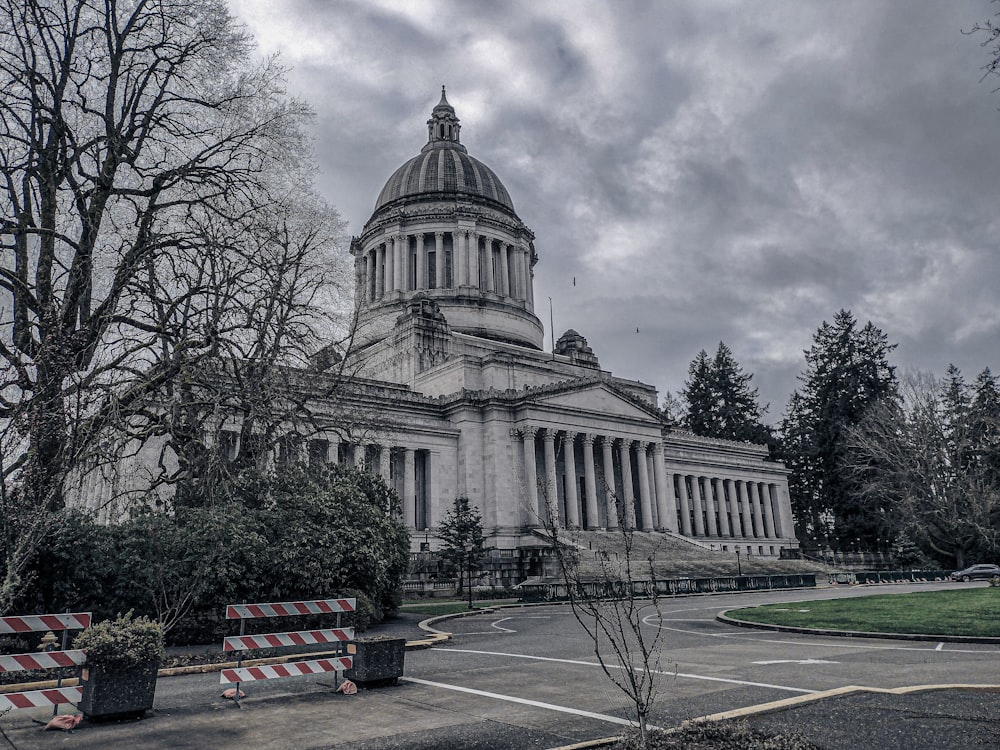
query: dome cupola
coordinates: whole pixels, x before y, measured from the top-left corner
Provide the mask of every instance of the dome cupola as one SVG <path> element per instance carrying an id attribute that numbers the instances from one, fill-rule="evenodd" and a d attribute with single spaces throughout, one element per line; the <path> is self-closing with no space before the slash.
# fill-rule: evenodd
<path id="1" fill-rule="evenodd" d="M 361 305 L 361 321 L 369 330 L 366 337 L 376 339 L 388 336 L 409 299 L 417 293 L 435 301 L 453 332 L 540 349 L 543 341 L 542 325 L 533 312 L 533 267 L 537 260 L 533 244 L 534 235 L 516 214 L 509 193 L 492 169 L 470 155 L 460 140 L 461 123 L 442 86 L 441 97 L 427 121 L 427 141 L 419 153 L 393 172 L 379 195 L 372 215 L 352 245 L 358 277 L 358 299 Z"/>

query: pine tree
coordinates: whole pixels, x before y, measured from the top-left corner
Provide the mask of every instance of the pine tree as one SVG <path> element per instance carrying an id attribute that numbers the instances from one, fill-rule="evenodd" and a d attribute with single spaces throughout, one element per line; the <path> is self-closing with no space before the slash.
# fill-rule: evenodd
<path id="1" fill-rule="evenodd" d="M 739 441 L 762 443 L 770 442 L 770 431 L 760 423 L 760 418 L 765 410 L 760 407 L 757 400 L 757 389 L 750 386 L 752 375 L 744 372 L 725 342 L 720 342 L 714 358 L 710 359 L 703 349 L 689 365 L 689 379 L 685 383 L 682 395 L 687 405 L 685 424 L 696 435 Z"/>
<path id="2" fill-rule="evenodd" d="M 814 336 L 814 343 L 806 353 L 807 370 L 799 377 L 804 386 L 792 396 L 782 427 L 784 442 L 783 458 L 792 472 L 789 483 L 791 497 L 803 537 L 818 543 L 846 548 L 854 544 L 870 550 L 884 532 L 884 510 L 865 498 L 859 486 L 864 480 L 849 468 L 847 430 L 859 423 L 869 408 L 883 400 L 896 400 L 898 396 L 895 368 L 888 363 L 888 355 L 895 347 L 883 332 L 869 321 L 860 329 L 851 311 L 840 310 L 831 323 L 823 322 Z"/>
<path id="3" fill-rule="evenodd" d="M 439 554 L 459 576 L 459 591 L 463 588 L 465 571 L 480 571 L 483 554 L 484 535 L 481 515 L 479 509 L 472 504 L 468 497 L 460 496 L 455 499 L 453 506 L 444 517 L 439 529 L 439 534 L 442 544 Z"/>

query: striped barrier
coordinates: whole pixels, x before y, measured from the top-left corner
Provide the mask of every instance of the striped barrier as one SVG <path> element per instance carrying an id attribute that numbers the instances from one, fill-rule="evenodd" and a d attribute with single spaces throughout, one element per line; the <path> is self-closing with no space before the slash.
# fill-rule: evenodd
<path id="1" fill-rule="evenodd" d="M 275 648 L 294 646 L 305 646 L 340 642 L 353 640 L 354 634 L 353 629 L 349 628 L 334 629 L 263 634 L 255 635 L 225 637 L 223 651 L 234 651 L 254 649 Z"/>
<path id="2" fill-rule="evenodd" d="M 252 619 L 299 615 L 322 614 L 337 614 L 355 611 L 357 601 L 352 598 L 292 602 L 227 605 L 226 619 Z"/>
<path id="3" fill-rule="evenodd" d="M 0 695 L 0 710 L 31 708 L 43 707 L 51 705 L 57 707 L 64 704 L 77 704 L 82 698 L 82 687 L 68 687 L 12 693 Z"/>
<path id="4" fill-rule="evenodd" d="M 62 687 L 62 668 L 83 665 L 86 661 L 86 654 L 80 650 L 67 650 L 69 630 L 83 630 L 91 625 L 92 613 L 65 613 L 59 614 L 29 615 L 0 617 L 0 634 L 20 634 L 45 631 L 63 631 L 62 650 L 57 650 L 0 656 L 0 672 L 11 672 L 53 669 L 58 669 L 57 687 L 53 689 L 16 692 L 0 695 L 0 710 L 34 708 L 52 705 L 54 717 L 60 705 L 78 703 L 82 697 L 82 687 Z"/>
<path id="5" fill-rule="evenodd" d="M 64 614 L 51 614 L 27 616 L 14 616 L 0 617 L 0 634 L 23 633 L 28 632 L 85 629 L 91 626 L 91 613 L 66 613 Z"/>
<path id="6" fill-rule="evenodd" d="M 341 614 L 355 611 L 357 604 L 355 598 L 336 598 L 320 600 L 242 604 L 231 604 L 226 606 L 226 619 L 240 620 L 240 635 L 224 638 L 223 651 L 238 651 L 237 668 L 222 670 L 219 684 L 232 683 L 235 687 L 223 695 L 231 693 L 238 706 L 241 695 L 240 684 L 245 682 L 331 672 L 335 674 L 339 686 L 341 672 L 354 666 L 352 658 L 346 654 L 346 643 L 354 638 L 353 628 L 341 628 Z M 242 668 L 243 650 L 318 645 L 337 644 L 337 652 L 332 658 L 294 662 L 278 665 Z M 294 631 L 247 635 L 245 631 L 246 620 L 282 617 L 295 615 L 336 615 L 336 625 L 332 628 L 303 631 Z"/>
<path id="7" fill-rule="evenodd" d="M 338 657 L 336 658 L 297 662 L 283 664 L 221 670 L 220 684 L 249 682 L 277 678 L 334 672 L 341 672 L 352 667 L 352 657 Z"/>

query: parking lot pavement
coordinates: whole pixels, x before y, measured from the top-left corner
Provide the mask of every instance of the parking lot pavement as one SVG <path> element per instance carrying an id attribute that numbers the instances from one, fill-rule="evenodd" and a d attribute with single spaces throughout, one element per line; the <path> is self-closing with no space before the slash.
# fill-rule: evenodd
<path id="1" fill-rule="evenodd" d="M 881 750 L 918 750 L 925 747 L 940 750 L 968 750 L 1000 747 L 1000 690 L 955 689 L 951 688 L 904 693 L 861 691 L 821 697 L 778 711 L 756 714 L 746 718 L 754 725 L 764 729 L 794 731 L 807 737 L 826 750 L 855 750 L 866 747 Z"/>

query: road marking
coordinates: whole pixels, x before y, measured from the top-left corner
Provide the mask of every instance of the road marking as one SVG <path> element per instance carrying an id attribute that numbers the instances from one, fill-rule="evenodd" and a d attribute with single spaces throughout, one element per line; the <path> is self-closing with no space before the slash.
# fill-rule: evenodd
<path id="1" fill-rule="evenodd" d="M 491 627 L 495 630 L 487 631 L 459 632 L 458 635 L 496 635 L 498 630 L 503 633 L 516 633 L 516 630 L 510 629 L 501 626 L 497 624 L 513 618 L 510 617 L 504 617 L 492 622 Z"/>
<path id="2" fill-rule="evenodd" d="M 817 691 L 788 686 L 711 676 L 660 670 L 649 670 L 654 673 L 688 679 L 724 683 L 745 686 L 766 688 L 806 694 L 810 694 Z M 430 650 L 452 653 L 464 653 L 525 659 L 600 668 L 601 664 L 594 662 L 500 652 L 436 647 Z M 608 664 L 608 669 L 624 669 L 624 667 Z"/>
<path id="3" fill-rule="evenodd" d="M 755 664 L 762 665 L 783 664 L 787 663 L 804 665 L 819 664 L 837 664 L 841 662 L 816 659 L 810 659 L 801 660 L 787 659 L 778 660 L 756 661 L 750 663 Z"/>
<path id="4" fill-rule="evenodd" d="M 943 642 L 939 642 L 935 649 L 936 651 L 940 651 L 943 650 L 944 644 Z"/>
<path id="5" fill-rule="evenodd" d="M 514 696 L 494 693 L 450 684 L 434 682 L 417 678 L 403 676 L 401 680 L 408 682 L 460 692 L 555 711 L 631 727 L 635 726 L 635 722 L 631 720 L 554 704 L 531 700 Z M 659 727 L 650 726 L 650 728 L 659 729 Z"/>

